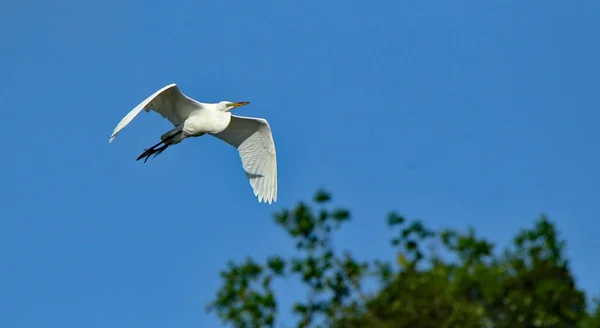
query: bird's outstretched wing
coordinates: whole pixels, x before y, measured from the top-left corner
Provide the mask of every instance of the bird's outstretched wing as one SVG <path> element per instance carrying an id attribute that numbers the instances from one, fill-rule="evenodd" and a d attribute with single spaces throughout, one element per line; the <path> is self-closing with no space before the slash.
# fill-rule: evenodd
<path id="1" fill-rule="evenodd" d="M 259 118 L 245 117 L 232 115 L 230 125 L 223 131 L 213 135 L 235 147 L 239 152 L 244 170 L 254 191 L 254 195 L 258 197 L 259 202 L 263 201 L 269 203 L 276 202 L 277 198 L 277 166 L 275 145 L 270 127 L 266 120 Z"/>
<path id="2" fill-rule="evenodd" d="M 178 103 L 188 98 L 179 90 L 176 84 L 171 84 L 162 88 L 147 98 L 130 111 L 118 124 L 115 128 L 108 142 L 112 142 L 118 133 L 124 128 L 143 110 L 147 112 L 152 110 L 160 114 L 164 118 L 170 121 L 175 127 L 186 119 L 189 113 L 184 113 L 186 107 L 178 106 Z"/>

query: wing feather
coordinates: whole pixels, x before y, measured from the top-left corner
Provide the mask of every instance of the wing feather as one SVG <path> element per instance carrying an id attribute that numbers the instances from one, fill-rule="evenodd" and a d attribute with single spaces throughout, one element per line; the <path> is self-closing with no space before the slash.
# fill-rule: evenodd
<path id="1" fill-rule="evenodd" d="M 187 106 L 178 106 L 182 99 L 187 99 L 187 97 L 181 93 L 176 84 L 169 84 L 154 93 L 139 104 L 134 108 L 124 117 L 122 119 L 115 128 L 108 142 L 112 142 L 118 133 L 124 128 L 143 110 L 147 112 L 152 110 L 158 113 L 164 118 L 170 121 L 175 127 L 181 123 L 191 114 L 186 110 Z"/>
<path id="2" fill-rule="evenodd" d="M 241 158 L 242 164 L 253 190 L 254 195 L 258 197 L 259 202 L 271 203 L 277 201 L 277 170 L 276 151 L 271 129 L 267 121 L 260 118 L 245 117 L 232 115 L 230 124 L 224 131 L 212 135 L 231 145 L 237 149 Z"/>

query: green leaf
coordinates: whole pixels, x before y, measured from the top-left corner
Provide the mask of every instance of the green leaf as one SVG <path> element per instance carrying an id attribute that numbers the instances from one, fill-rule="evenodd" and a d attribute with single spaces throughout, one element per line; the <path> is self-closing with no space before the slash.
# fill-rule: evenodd
<path id="1" fill-rule="evenodd" d="M 333 212 L 332 217 L 335 221 L 340 221 L 340 222 L 349 220 L 350 216 L 350 212 L 348 210 L 342 209 L 338 209 Z"/>
<path id="2" fill-rule="evenodd" d="M 322 189 L 321 189 L 317 191 L 314 197 L 314 201 L 319 204 L 323 204 L 327 202 L 331 201 L 331 194 L 326 191 Z"/>
<path id="3" fill-rule="evenodd" d="M 399 215 L 398 213 L 394 212 L 390 212 L 388 215 L 387 222 L 389 227 L 393 227 L 397 225 L 399 225 L 405 222 L 405 218 Z"/>
<path id="4" fill-rule="evenodd" d="M 274 256 L 267 259 L 267 265 L 273 273 L 273 274 L 278 275 L 282 275 L 284 271 L 286 263 L 286 261 L 280 256 Z"/>

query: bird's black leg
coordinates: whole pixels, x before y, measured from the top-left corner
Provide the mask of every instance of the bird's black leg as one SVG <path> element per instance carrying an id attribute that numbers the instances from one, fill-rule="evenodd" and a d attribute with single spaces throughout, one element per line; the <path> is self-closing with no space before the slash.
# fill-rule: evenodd
<path id="1" fill-rule="evenodd" d="M 149 156 L 156 152 L 155 148 L 162 144 L 165 141 L 162 141 L 158 143 L 149 148 L 144 150 L 144 152 L 135 160 L 138 161 L 142 158 L 145 157 L 147 158 L 144 161 L 145 163 Z"/>
<path id="2" fill-rule="evenodd" d="M 144 150 L 144 152 L 135 160 L 138 161 L 145 157 L 144 162 L 144 163 L 148 160 L 150 156 L 154 155 L 154 157 L 155 157 L 161 153 L 171 145 L 169 142 L 171 140 L 177 135 L 182 132 L 180 130 L 179 132 L 169 137 L 162 140 L 158 143 L 149 148 Z M 161 145 L 161 144 L 165 144 L 159 148 L 155 148 L 157 147 Z"/>
<path id="3" fill-rule="evenodd" d="M 155 155 L 152 157 L 155 157 L 161 153 L 171 145 L 169 144 L 165 144 L 159 148 L 153 149 L 147 149 L 143 154 L 138 157 L 138 160 L 142 158 L 143 157 L 145 157 L 144 162 L 144 163 L 151 157 L 149 156 Z"/>
<path id="4" fill-rule="evenodd" d="M 169 144 L 165 144 L 159 148 L 154 150 L 154 154 L 153 154 L 154 156 L 152 157 L 155 157 L 161 153 L 171 145 Z"/>

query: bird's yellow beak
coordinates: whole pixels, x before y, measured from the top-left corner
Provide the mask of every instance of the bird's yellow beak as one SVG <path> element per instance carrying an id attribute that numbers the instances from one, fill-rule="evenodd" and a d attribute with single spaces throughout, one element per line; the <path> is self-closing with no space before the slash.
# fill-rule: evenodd
<path id="1" fill-rule="evenodd" d="M 243 106 L 249 104 L 249 102 L 236 102 L 232 104 L 232 107 L 235 108 Z"/>

